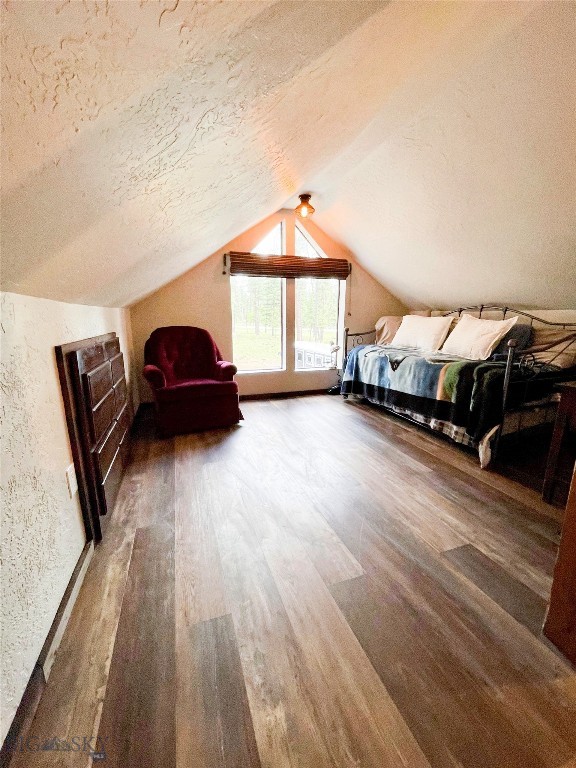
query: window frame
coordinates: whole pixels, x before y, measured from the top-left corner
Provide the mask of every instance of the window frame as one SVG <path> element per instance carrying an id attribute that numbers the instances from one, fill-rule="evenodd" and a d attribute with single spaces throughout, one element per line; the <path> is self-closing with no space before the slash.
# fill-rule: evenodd
<path id="1" fill-rule="evenodd" d="M 256 376 L 262 378 L 262 386 L 267 387 L 269 381 L 271 393 L 278 385 L 283 392 L 285 385 L 280 385 L 280 380 L 293 383 L 301 380 L 301 373 L 307 379 L 307 383 L 289 387 L 286 391 L 310 388 L 310 383 L 315 382 L 322 388 L 333 384 L 334 371 L 341 367 L 347 288 L 346 280 L 351 270 L 349 262 L 344 259 L 333 259 L 327 255 L 306 229 L 293 219 L 285 217 L 270 228 L 268 235 L 280 223 L 282 252 L 278 257 L 295 252 L 296 229 L 318 255 L 316 262 L 325 262 L 321 266 L 339 270 L 336 277 L 331 275 L 328 279 L 339 279 L 338 296 L 336 340 L 335 344 L 340 347 L 335 356 L 334 364 L 324 367 L 297 368 L 296 334 L 296 280 L 300 277 L 309 277 L 313 279 L 327 279 L 327 271 L 322 271 L 322 277 L 308 274 L 300 274 L 297 267 L 297 276 L 277 274 L 282 278 L 282 315 L 281 332 L 282 368 L 244 370 L 239 367 L 238 374 L 242 377 Z M 233 251 L 224 254 L 225 264 L 229 258 L 229 274 L 257 275 L 258 272 L 232 272 L 233 257 L 250 257 L 267 235 L 264 235 L 250 253 Z M 309 257 L 297 257 L 307 261 Z M 232 342 L 234 348 L 234 339 L 232 334 Z M 275 275 L 268 272 L 267 276 Z"/>

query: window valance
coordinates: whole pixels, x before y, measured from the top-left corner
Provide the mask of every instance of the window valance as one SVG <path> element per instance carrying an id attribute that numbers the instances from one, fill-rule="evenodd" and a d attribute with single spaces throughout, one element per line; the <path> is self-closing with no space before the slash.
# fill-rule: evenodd
<path id="1" fill-rule="evenodd" d="M 231 275 L 243 275 L 294 278 L 316 278 L 345 280 L 351 272 L 351 265 L 347 260 L 330 258 L 312 258 L 290 255 L 262 255 L 245 252 L 237 252 L 231 251 L 223 257 L 229 260 Z"/>

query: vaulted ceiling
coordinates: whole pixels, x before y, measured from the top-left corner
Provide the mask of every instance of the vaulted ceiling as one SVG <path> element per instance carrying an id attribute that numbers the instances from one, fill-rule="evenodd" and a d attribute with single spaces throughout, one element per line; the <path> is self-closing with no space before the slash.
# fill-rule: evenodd
<path id="1" fill-rule="evenodd" d="M 576 6 L 572 3 L 370 2 L 241 0 L 201 2 L 141 0 L 6 1 L 2 11 L 3 59 L 2 288 L 6 290 L 74 302 L 118 306 L 131 304 L 194 266 L 227 242 L 277 209 L 295 204 L 297 192 L 312 191 L 317 224 L 348 246 L 371 273 L 407 303 L 437 306 L 479 301 L 505 301 L 529 306 L 572 307 L 576 306 L 576 183 L 575 138 Z"/>

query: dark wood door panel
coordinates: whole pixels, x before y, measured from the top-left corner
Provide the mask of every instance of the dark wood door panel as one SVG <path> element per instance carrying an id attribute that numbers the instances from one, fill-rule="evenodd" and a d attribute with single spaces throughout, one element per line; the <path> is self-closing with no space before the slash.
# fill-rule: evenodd
<path id="1" fill-rule="evenodd" d="M 127 401 L 127 388 L 124 376 L 119 382 L 114 385 L 115 400 L 116 406 L 116 414 L 119 414 L 122 410 Z"/>
<path id="2" fill-rule="evenodd" d="M 112 378 L 114 385 L 124 377 L 124 362 L 122 353 L 119 353 L 114 357 L 110 360 L 112 372 Z"/>
<path id="3" fill-rule="evenodd" d="M 106 360 L 106 354 L 104 346 L 104 343 L 95 342 L 95 343 L 77 350 L 78 369 L 80 373 L 82 373 L 88 370 L 92 370 L 102 363 Z"/>
<path id="4" fill-rule="evenodd" d="M 119 340 L 116 336 L 115 338 L 109 340 L 104 343 L 105 354 L 108 359 L 110 359 L 117 355 L 120 351 L 120 344 Z"/>
<path id="5" fill-rule="evenodd" d="M 89 372 L 84 374 L 87 388 L 87 393 L 91 407 L 93 407 L 99 403 L 113 386 L 112 377 L 111 366 L 109 361 L 104 361 L 101 365 Z"/>
<path id="6" fill-rule="evenodd" d="M 575 464 L 565 513 L 565 517 L 557 561 L 555 567 L 549 608 L 544 630 L 547 637 L 576 665 L 576 466 Z"/>
<path id="7" fill-rule="evenodd" d="M 94 449 L 95 465 L 99 481 L 104 482 L 124 434 L 122 430 L 122 426 L 119 421 L 115 420 L 112 426 L 100 445 Z"/>
<path id="8" fill-rule="evenodd" d="M 116 410 L 116 404 L 115 395 L 113 390 L 109 390 L 106 395 L 92 411 L 90 415 L 90 426 L 92 441 L 97 444 L 107 432 L 114 418 Z"/>
<path id="9" fill-rule="evenodd" d="M 130 420 L 129 412 L 127 402 L 125 404 L 120 412 L 117 417 L 118 422 L 122 425 L 123 433 L 129 428 Z"/>
<path id="10" fill-rule="evenodd" d="M 103 497 L 103 502 L 105 510 L 109 510 L 113 509 L 121 482 L 124 466 L 122 459 L 122 453 L 120 445 L 113 458 L 111 465 L 100 490 Z"/>

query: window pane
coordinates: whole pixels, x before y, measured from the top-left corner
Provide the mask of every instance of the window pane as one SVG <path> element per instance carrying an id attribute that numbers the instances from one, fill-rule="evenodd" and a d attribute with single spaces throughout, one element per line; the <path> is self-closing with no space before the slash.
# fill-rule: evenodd
<path id="1" fill-rule="evenodd" d="M 313 258 L 323 257 L 323 254 L 319 252 L 315 248 L 301 231 L 297 225 L 295 228 L 295 255 L 304 257 Z"/>
<path id="2" fill-rule="evenodd" d="M 264 255 L 280 255 L 283 253 L 282 248 L 282 224 L 280 223 L 273 229 L 252 249 L 252 253 Z"/>
<path id="3" fill-rule="evenodd" d="M 333 279 L 297 278 L 296 283 L 296 302 L 295 369 L 316 368 L 328 368 L 336 364 L 336 353 L 331 351 L 338 341 L 339 280 Z"/>
<path id="4" fill-rule="evenodd" d="M 233 328 L 233 352 L 234 362 L 240 371 L 267 370 L 275 370 L 283 368 L 283 337 L 282 304 L 283 278 L 255 277 L 238 275 L 230 277 L 231 289 Z"/>

